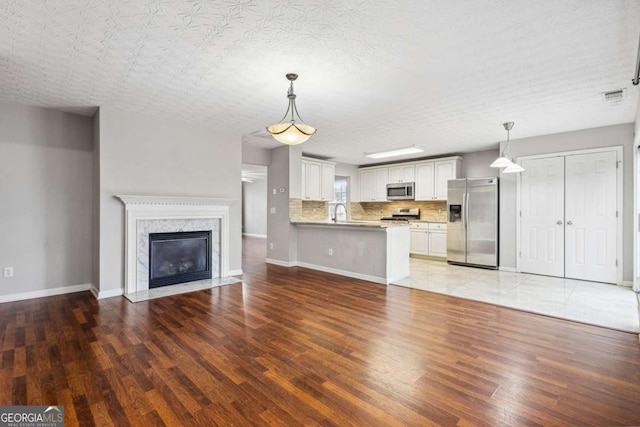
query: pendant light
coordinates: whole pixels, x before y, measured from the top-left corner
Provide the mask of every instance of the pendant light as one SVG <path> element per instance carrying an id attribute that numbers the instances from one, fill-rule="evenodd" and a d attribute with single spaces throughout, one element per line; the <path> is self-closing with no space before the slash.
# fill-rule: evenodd
<path id="1" fill-rule="evenodd" d="M 514 162 L 510 150 L 510 130 L 514 127 L 514 122 L 506 122 L 502 124 L 504 128 L 507 132 L 507 140 L 503 150 L 500 155 L 490 166 L 496 168 L 505 168 L 501 173 L 517 173 L 522 172 L 526 169 Z"/>
<path id="2" fill-rule="evenodd" d="M 279 123 L 267 127 L 267 129 L 274 139 L 284 144 L 291 145 L 295 145 L 303 143 L 316 133 L 316 129 L 311 126 L 304 124 L 298 113 L 295 102 L 296 96 L 293 90 L 293 82 L 298 78 L 298 74 L 290 73 L 285 76 L 291 82 L 290 87 L 287 93 L 287 97 L 289 100 L 289 104 L 284 116 Z M 288 119 L 289 113 L 291 117 Z"/>

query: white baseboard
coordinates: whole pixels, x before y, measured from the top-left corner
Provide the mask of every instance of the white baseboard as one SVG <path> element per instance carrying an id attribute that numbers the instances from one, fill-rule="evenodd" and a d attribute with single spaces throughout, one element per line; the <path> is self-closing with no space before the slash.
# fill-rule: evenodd
<path id="1" fill-rule="evenodd" d="M 243 236 L 245 236 L 259 238 L 266 239 L 267 237 L 267 235 L 256 234 L 248 233 L 243 233 Z"/>
<path id="2" fill-rule="evenodd" d="M 123 289 L 114 289 L 102 291 L 97 290 L 93 285 L 90 290 L 96 299 L 102 299 L 114 297 L 123 295 Z"/>
<path id="3" fill-rule="evenodd" d="M 0 296 L 0 303 L 24 300 L 51 296 L 72 293 L 90 290 L 93 284 L 89 284 L 85 284 L 70 286 L 48 289 L 5 295 Z"/>
<path id="4" fill-rule="evenodd" d="M 237 269 L 239 270 L 231 270 L 228 272 L 228 276 L 238 276 L 243 275 L 243 273 L 242 269 Z"/>
<path id="5" fill-rule="evenodd" d="M 363 280 L 386 285 L 388 283 L 385 278 L 367 275 L 333 268 L 300 262 L 296 262 L 297 266 L 311 269 L 319 271 L 331 273 L 344 276 Z"/>
<path id="6" fill-rule="evenodd" d="M 296 262 L 290 262 L 278 260 L 268 258 L 264 261 L 267 263 L 286 267 L 294 267 L 298 265 L 298 263 Z"/>
<path id="7" fill-rule="evenodd" d="M 623 281 L 622 284 L 622 286 L 629 287 L 629 288 L 633 288 L 633 281 Z"/>
<path id="8" fill-rule="evenodd" d="M 499 266 L 501 267 L 497 268 L 501 271 L 512 272 L 517 272 L 516 268 L 510 267 Z"/>

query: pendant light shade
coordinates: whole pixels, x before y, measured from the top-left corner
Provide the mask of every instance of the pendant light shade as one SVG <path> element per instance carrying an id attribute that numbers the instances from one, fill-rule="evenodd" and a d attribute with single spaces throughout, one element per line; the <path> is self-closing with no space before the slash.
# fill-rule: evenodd
<path id="1" fill-rule="evenodd" d="M 491 167 L 496 168 L 500 168 L 507 167 L 513 164 L 513 162 L 509 159 L 503 155 L 495 160 L 490 166 Z"/>
<path id="2" fill-rule="evenodd" d="M 526 169 L 514 162 L 513 158 L 510 151 L 510 130 L 514 127 L 514 122 L 506 122 L 502 124 L 504 128 L 507 132 L 507 140 L 505 145 L 500 155 L 490 166 L 496 168 L 506 168 L 501 172 L 506 173 L 517 173 L 522 172 Z"/>
<path id="3" fill-rule="evenodd" d="M 293 82 L 298 78 L 298 74 L 290 73 L 285 76 L 291 82 L 287 95 L 289 102 L 287 110 L 279 123 L 267 127 L 267 129 L 274 139 L 284 144 L 291 145 L 297 145 L 305 142 L 316 133 L 316 129 L 304 123 L 298 113 L 295 101 L 296 96 L 293 90 Z"/>
<path id="4" fill-rule="evenodd" d="M 503 173 L 519 173 L 524 171 L 525 170 L 523 167 L 516 163 L 512 163 L 512 164 L 506 167 L 502 172 Z"/>

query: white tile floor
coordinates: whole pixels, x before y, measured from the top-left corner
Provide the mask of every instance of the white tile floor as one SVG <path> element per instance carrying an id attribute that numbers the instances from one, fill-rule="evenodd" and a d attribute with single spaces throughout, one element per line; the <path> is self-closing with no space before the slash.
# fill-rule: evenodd
<path id="1" fill-rule="evenodd" d="M 445 262 L 411 258 L 411 277 L 399 281 L 394 284 L 508 307 L 630 332 L 640 332 L 638 300 L 637 294 L 627 287 L 568 279 L 450 265 Z"/>

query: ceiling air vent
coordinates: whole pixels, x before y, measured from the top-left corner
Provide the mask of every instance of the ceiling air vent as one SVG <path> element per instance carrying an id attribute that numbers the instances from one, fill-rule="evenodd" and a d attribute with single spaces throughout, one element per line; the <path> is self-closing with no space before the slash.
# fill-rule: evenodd
<path id="1" fill-rule="evenodd" d="M 604 101 L 607 102 L 617 102 L 621 101 L 625 98 L 626 94 L 626 88 L 615 90 L 613 91 L 603 92 L 602 95 Z"/>

